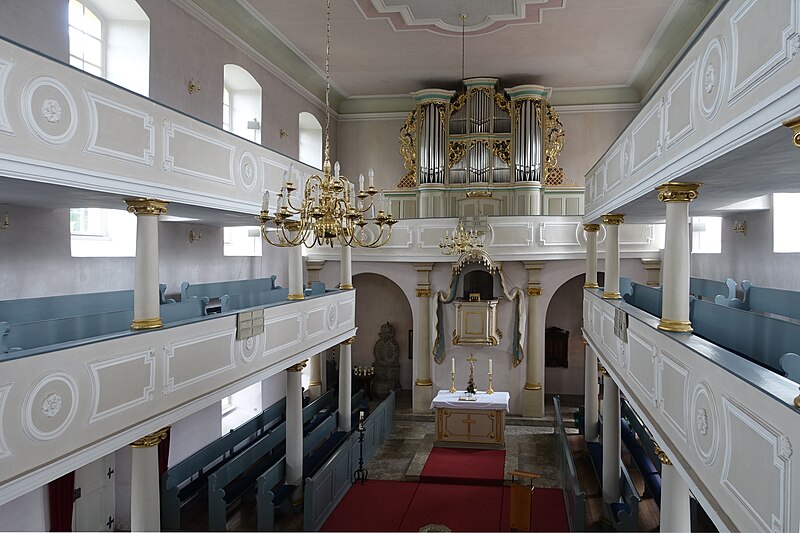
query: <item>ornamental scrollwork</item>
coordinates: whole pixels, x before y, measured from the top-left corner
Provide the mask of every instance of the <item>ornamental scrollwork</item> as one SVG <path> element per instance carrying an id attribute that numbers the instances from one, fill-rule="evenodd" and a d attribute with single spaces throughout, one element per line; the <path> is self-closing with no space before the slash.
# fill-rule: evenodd
<path id="1" fill-rule="evenodd" d="M 511 163 L 511 154 L 510 149 L 511 143 L 509 139 L 505 140 L 494 140 L 493 151 L 494 156 L 500 159 L 509 166 Z"/>
<path id="2" fill-rule="evenodd" d="M 565 140 L 565 133 L 557 112 L 549 103 L 545 103 L 543 111 L 544 134 L 546 143 L 545 148 L 544 174 L 546 183 L 552 172 L 553 174 L 557 171 L 558 156 L 563 148 Z"/>
<path id="3" fill-rule="evenodd" d="M 450 114 L 451 116 L 458 112 L 465 105 L 467 98 L 467 93 L 461 93 L 456 99 L 450 106 Z"/>
<path id="4" fill-rule="evenodd" d="M 451 168 L 462 159 L 463 159 L 467 152 L 468 147 L 466 142 L 461 140 L 457 141 L 452 141 L 449 143 L 448 160 L 448 164 L 449 168 Z"/>
<path id="5" fill-rule="evenodd" d="M 406 172 L 397 185 L 398 188 L 413 188 L 417 186 L 416 169 L 416 134 L 417 110 L 415 109 L 408 114 L 404 124 L 400 131 L 400 153 L 404 161 L 404 168 Z"/>
<path id="6" fill-rule="evenodd" d="M 511 113 L 511 105 L 509 100 L 505 97 L 503 93 L 499 91 L 495 93 L 495 104 L 499 109 L 504 111 L 510 115 Z"/>
<path id="7" fill-rule="evenodd" d="M 62 398 L 59 394 L 55 393 L 50 393 L 43 399 L 42 406 L 42 412 L 46 417 L 51 418 L 55 417 L 61 409 L 62 405 Z"/>

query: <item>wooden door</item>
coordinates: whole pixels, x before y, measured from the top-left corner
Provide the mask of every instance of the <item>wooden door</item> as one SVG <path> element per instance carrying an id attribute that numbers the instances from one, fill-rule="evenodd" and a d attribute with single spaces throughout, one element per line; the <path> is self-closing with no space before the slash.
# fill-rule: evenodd
<path id="1" fill-rule="evenodd" d="M 110 531 L 114 530 L 115 500 L 114 496 L 115 491 L 114 455 L 112 453 L 77 470 L 75 476 L 76 497 L 74 519 L 74 530 L 94 532 Z"/>

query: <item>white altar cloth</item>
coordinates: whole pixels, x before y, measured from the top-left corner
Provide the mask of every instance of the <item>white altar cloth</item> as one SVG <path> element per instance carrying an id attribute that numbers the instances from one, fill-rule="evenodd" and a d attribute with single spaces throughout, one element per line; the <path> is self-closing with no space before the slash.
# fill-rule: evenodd
<path id="1" fill-rule="evenodd" d="M 447 390 L 440 390 L 437 395 L 432 401 L 431 405 L 431 409 L 440 408 L 465 409 L 476 410 L 502 410 L 508 413 L 509 409 L 510 394 L 507 392 L 494 392 L 490 395 L 480 391 L 476 395 L 477 401 L 462 401 L 458 398 L 465 396 L 466 391 L 458 391 L 451 393 Z"/>

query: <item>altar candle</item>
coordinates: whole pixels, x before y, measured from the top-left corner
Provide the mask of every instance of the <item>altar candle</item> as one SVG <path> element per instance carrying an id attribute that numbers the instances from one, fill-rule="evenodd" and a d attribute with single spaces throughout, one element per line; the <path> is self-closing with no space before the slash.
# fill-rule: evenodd
<path id="1" fill-rule="evenodd" d="M 269 197 L 270 195 L 269 190 L 266 190 L 262 198 L 262 211 L 268 211 L 269 207 Z"/>
<path id="2" fill-rule="evenodd" d="M 490 357 L 489 362 L 489 374 L 492 374 L 492 360 Z"/>
<path id="3" fill-rule="evenodd" d="M 455 373 L 455 358 L 452 358 L 452 373 Z"/>
<path id="4" fill-rule="evenodd" d="M 374 188 L 374 172 L 372 168 L 369 168 L 368 173 L 369 182 L 369 186 L 371 189 Z"/>
<path id="5" fill-rule="evenodd" d="M 359 413 L 359 420 L 363 422 L 365 417 L 365 414 L 363 410 L 362 409 Z"/>

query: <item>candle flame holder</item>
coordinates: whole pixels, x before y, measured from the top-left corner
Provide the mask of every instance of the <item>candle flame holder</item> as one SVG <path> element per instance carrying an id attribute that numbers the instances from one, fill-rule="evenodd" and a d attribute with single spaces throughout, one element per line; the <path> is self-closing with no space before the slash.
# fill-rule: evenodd
<path id="1" fill-rule="evenodd" d="M 491 372 L 486 373 L 488 374 L 489 385 L 486 391 L 486 394 L 493 394 L 494 391 L 492 387 L 492 383 L 493 373 Z"/>
<path id="2" fill-rule="evenodd" d="M 456 392 L 455 383 L 455 373 L 453 370 L 451 373 L 451 386 L 449 390 L 450 393 L 454 393 Z"/>

